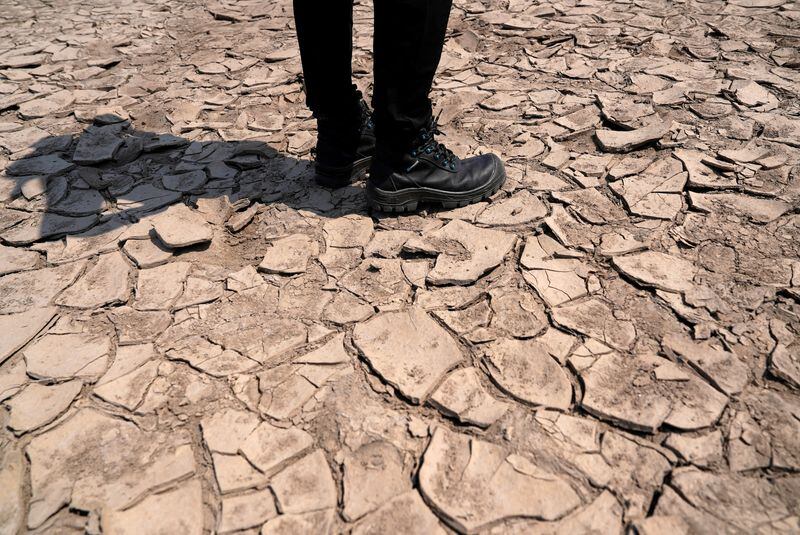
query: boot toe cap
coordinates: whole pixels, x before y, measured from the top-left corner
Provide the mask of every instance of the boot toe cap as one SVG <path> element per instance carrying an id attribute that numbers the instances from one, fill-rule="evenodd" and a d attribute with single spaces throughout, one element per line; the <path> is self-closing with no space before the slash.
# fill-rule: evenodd
<path id="1" fill-rule="evenodd" d="M 467 180 L 471 186 L 475 188 L 480 187 L 487 183 L 496 181 L 505 176 L 504 165 L 502 161 L 496 154 L 490 153 L 463 160 L 464 170 Z"/>

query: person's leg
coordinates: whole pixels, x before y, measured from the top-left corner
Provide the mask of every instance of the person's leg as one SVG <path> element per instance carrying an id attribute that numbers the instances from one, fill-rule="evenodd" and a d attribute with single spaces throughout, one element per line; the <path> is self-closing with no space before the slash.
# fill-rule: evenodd
<path id="1" fill-rule="evenodd" d="M 433 78 L 441 56 L 452 0 L 375 0 L 374 74 L 375 80 L 373 100 L 376 125 L 377 149 L 370 170 L 370 176 L 367 186 L 367 198 L 371 208 L 391 212 L 415 211 L 420 203 L 433 203 L 448 208 L 463 206 L 489 197 L 501 187 L 506 178 L 502 161 L 492 153 L 461 160 L 435 139 L 438 129 L 432 117 L 429 96 Z"/>
<path id="2" fill-rule="evenodd" d="M 390 152 L 407 148 L 422 127 L 427 124 L 431 116 L 431 105 L 429 94 L 436 69 L 441 57 L 452 0 L 374 0 L 375 17 L 374 40 L 374 83 L 373 106 L 375 110 L 376 133 L 378 137 L 379 152 Z"/>
<path id="3" fill-rule="evenodd" d="M 348 111 L 356 105 L 360 96 L 352 82 L 352 60 L 353 0 L 294 0 L 294 15 L 298 41 L 300 50 L 307 104 L 317 118 L 341 115 L 344 111 Z"/>
<path id="4" fill-rule="evenodd" d="M 294 14 L 303 71 L 307 103 L 317 120 L 318 134 L 315 156 L 315 180 L 324 186 L 337 187 L 349 184 L 352 179 L 364 173 L 371 161 L 375 143 L 370 114 L 362 100 L 362 96 L 352 81 L 353 0 L 294 0 Z"/>

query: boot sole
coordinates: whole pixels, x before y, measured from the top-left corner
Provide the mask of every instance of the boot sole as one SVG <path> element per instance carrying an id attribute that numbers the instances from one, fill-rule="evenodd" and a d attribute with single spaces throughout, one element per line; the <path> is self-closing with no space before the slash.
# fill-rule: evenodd
<path id="1" fill-rule="evenodd" d="M 339 167 L 328 167 L 317 164 L 315 167 L 315 174 L 314 179 L 316 183 L 324 187 L 331 188 L 340 188 L 348 185 L 360 178 L 364 177 L 372 162 L 372 157 L 366 157 L 358 160 L 347 166 Z"/>
<path id="2" fill-rule="evenodd" d="M 481 186 L 472 190 L 461 192 L 455 192 L 422 187 L 405 189 L 397 191 L 387 191 L 376 188 L 368 181 L 366 190 L 368 205 L 372 210 L 390 213 L 399 213 L 416 211 L 420 203 L 438 205 L 445 209 L 452 209 L 466 206 L 489 198 L 501 188 L 505 181 L 506 175 L 503 167 L 499 166 L 495 174 L 491 179 Z"/>

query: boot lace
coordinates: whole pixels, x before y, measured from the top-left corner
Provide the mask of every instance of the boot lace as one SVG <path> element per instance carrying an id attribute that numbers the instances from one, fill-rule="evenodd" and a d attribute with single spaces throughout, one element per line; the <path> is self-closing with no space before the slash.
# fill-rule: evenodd
<path id="1" fill-rule="evenodd" d="M 360 107 L 361 115 L 360 119 L 361 121 L 360 128 L 362 131 L 368 129 L 373 129 L 374 127 L 373 117 L 371 112 L 365 101 L 362 100 L 360 103 Z"/>
<path id="2" fill-rule="evenodd" d="M 438 128 L 438 121 L 441 111 L 431 122 L 428 126 L 422 129 L 418 135 L 417 140 L 417 144 L 410 152 L 411 157 L 416 157 L 423 154 L 432 156 L 435 161 L 442 162 L 443 166 L 455 171 L 455 166 L 457 158 L 453 152 L 446 147 L 443 143 L 436 141 L 435 135 L 447 135 Z"/>

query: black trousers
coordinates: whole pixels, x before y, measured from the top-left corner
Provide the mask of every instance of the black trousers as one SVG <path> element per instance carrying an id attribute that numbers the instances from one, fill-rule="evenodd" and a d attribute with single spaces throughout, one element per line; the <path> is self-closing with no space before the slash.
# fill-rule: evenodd
<path id="1" fill-rule="evenodd" d="M 429 94 L 436 69 L 440 61 L 452 0 L 374 0 L 374 78 L 373 103 L 378 153 L 405 152 L 419 130 L 431 117 L 432 109 Z M 353 0 L 294 0 L 294 13 L 303 69 L 308 106 L 317 118 L 347 118 L 361 97 L 351 79 L 353 16 Z"/>

